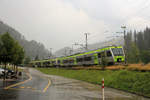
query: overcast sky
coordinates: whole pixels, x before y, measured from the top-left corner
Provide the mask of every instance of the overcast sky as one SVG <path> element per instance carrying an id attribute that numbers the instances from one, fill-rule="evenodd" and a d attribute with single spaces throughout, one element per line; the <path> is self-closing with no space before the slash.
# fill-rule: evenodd
<path id="1" fill-rule="evenodd" d="M 0 19 L 9 25 L 13 27 L 26 37 L 27 40 L 36 40 L 43 43 L 47 48 L 53 48 L 54 51 L 66 46 L 71 46 L 75 42 L 85 43 L 85 38 L 84 33 L 90 33 L 89 38 L 89 43 L 92 43 L 101 41 L 105 41 L 109 34 L 114 33 L 118 31 L 122 31 L 120 28 L 121 25 L 126 25 L 128 30 L 132 30 L 136 29 L 141 30 L 145 28 L 146 26 L 150 26 L 150 0 L 0 0 Z"/>

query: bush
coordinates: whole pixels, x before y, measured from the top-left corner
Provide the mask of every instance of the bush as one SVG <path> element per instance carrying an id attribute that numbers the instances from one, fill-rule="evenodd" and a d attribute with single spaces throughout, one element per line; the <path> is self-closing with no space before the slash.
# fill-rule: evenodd
<path id="1" fill-rule="evenodd" d="M 143 50 L 142 52 L 141 50 L 140 58 L 141 56 L 141 60 L 144 64 L 148 64 L 150 61 L 150 51 L 148 50 Z"/>

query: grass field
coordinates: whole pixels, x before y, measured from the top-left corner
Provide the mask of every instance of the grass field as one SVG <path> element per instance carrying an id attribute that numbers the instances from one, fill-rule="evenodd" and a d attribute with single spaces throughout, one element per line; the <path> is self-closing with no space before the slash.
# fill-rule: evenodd
<path id="1" fill-rule="evenodd" d="M 145 96 L 150 97 L 150 72 L 139 72 L 135 71 L 119 70 L 115 71 L 107 70 L 104 71 L 100 70 L 70 70 L 66 69 L 50 68 L 37 68 L 37 69 L 46 74 L 56 75 L 74 79 L 81 80 L 92 83 L 101 85 L 100 84 L 102 79 L 104 76 L 105 82 L 105 86 L 114 88 L 119 89 L 126 91 L 132 92 L 137 94 Z"/>
<path id="2" fill-rule="evenodd" d="M 141 63 L 137 64 L 133 64 L 123 65 L 118 65 L 106 66 L 105 69 L 108 70 L 122 70 L 123 69 L 131 71 L 150 71 L 150 64 L 147 64 L 145 65 Z M 74 66 L 76 67 L 72 67 L 72 69 L 77 70 L 87 69 L 88 70 L 101 70 L 102 69 L 101 66 L 85 66 L 87 67 L 81 66 Z"/>

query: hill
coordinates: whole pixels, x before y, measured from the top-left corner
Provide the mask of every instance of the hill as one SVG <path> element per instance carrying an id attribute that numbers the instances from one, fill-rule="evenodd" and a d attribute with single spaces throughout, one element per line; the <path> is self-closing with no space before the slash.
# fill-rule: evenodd
<path id="1" fill-rule="evenodd" d="M 40 43 L 34 40 L 29 41 L 25 39 L 25 37 L 23 35 L 13 28 L 1 21 L 0 22 L 0 35 L 7 32 L 15 39 L 18 40 L 18 41 L 22 47 L 24 47 L 25 52 L 26 56 L 27 57 L 31 57 L 29 58 L 33 59 L 37 56 L 41 59 L 49 57 L 48 56 L 48 54 L 49 52 L 42 43 Z"/>

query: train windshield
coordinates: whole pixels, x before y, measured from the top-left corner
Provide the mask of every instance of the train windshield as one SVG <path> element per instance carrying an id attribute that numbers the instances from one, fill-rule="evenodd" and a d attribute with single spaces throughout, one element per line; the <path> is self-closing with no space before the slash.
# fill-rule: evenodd
<path id="1" fill-rule="evenodd" d="M 123 56 L 123 49 L 121 48 L 112 48 L 112 53 L 113 51 L 114 56 Z"/>

